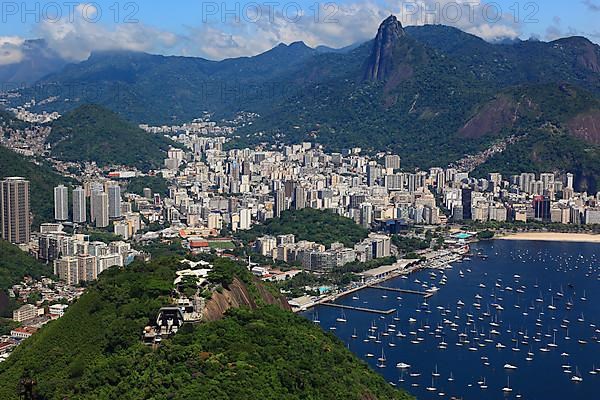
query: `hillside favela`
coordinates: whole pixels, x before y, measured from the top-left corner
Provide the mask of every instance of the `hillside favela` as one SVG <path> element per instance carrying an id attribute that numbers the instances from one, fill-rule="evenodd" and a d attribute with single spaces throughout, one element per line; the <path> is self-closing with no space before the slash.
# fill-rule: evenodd
<path id="1" fill-rule="evenodd" d="M 0 34 L 0 400 L 459 400 L 592 400 L 600 395 L 600 0 L 526 2 L 458 0 L 299 2 L 199 1 L 101 2 L 2 2 Z"/>

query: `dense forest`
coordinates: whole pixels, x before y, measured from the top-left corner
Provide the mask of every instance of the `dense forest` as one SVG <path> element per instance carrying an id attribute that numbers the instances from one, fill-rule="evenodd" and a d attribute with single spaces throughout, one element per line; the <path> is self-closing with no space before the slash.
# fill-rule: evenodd
<path id="1" fill-rule="evenodd" d="M 93 105 L 84 105 L 63 116 L 53 124 L 52 131 L 47 140 L 52 146 L 52 155 L 61 160 L 77 162 L 94 161 L 101 167 L 115 164 L 133 166 L 145 171 L 154 168 L 160 167 L 168 149 L 176 144 L 163 136 L 148 133 L 122 119 L 119 115 L 101 107 Z"/>
<path id="2" fill-rule="evenodd" d="M 52 273 L 52 268 L 38 261 L 38 260 L 6 241 L 0 239 L 0 290 L 5 290 L 9 288 L 13 285 L 20 282 L 24 276 L 31 276 L 35 278 L 42 276 L 50 276 Z"/>
<path id="3" fill-rule="evenodd" d="M 127 191 L 131 193 L 137 194 L 143 197 L 143 190 L 146 188 L 150 188 L 153 194 L 159 194 L 162 196 L 167 193 L 168 187 L 168 183 L 162 176 L 158 175 L 152 176 L 149 175 L 145 176 L 141 176 L 130 179 L 127 185 Z"/>
<path id="4" fill-rule="evenodd" d="M 307 208 L 300 210 L 289 210 L 282 213 L 281 217 L 268 220 L 264 225 L 255 225 L 251 230 L 239 233 L 238 238 L 247 242 L 254 240 L 259 236 L 270 235 L 295 234 L 297 241 L 305 240 L 323 244 L 328 246 L 335 242 L 340 242 L 350 247 L 367 237 L 369 231 L 357 224 L 352 220 L 329 211 Z"/>
<path id="5" fill-rule="evenodd" d="M 36 278 L 43 276 L 50 276 L 52 273 L 52 267 L 41 263 L 39 261 L 8 242 L 0 240 L 0 336 L 7 333 L 16 325 L 12 320 L 6 319 L 12 317 L 12 312 L 18 305 L 14 298 L 10 298 L 7 294 L 7 289 L 22 281 L 24 276 L 30 276 Z"/>
<path id="6" fill-rule="evenodd" d="M 41 398 L 50 400 L 70 398 L 85 399 L 304 399 L 409 399 L 408 395 L 394 389 L 353 355 L 333 336 L 324 332 L 308 320 L 274 306 L 230 310 L 223 320 L 197 325 L 187 325 L 155 351 L 141 343 L 140 337 L 143 328 L 156 314 L 160 307 L 169 304 L 176 270 L 180 267 L 179 257 L 167 257 L 147 263 L 136 262 L 126 268 L 115 268 L 104 272 L 99 279 L 67 312 L 64 317 L 48 325 L 18 348 L 5 363 L 0 364 L 0 398 L 8 400 L 16 399 L 19 382 L 24 376 L 36 381 L 34 391 Z M 226 287 L 238 275 L 251 287 L 253 282 L 250 274 L 232 260 L 213 259 L 215 268 L 209 279 Z M 257 292 L 250 287 L 250 294 Z"/>

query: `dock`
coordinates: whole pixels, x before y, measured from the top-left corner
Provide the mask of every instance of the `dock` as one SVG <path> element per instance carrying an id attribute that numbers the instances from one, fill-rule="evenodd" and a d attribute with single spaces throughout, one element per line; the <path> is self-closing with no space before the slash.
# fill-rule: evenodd
<path id="1" fill-rule="evenodd" d="M 368 287 L 370 287 L 370 288 L 389 291 L 407 294 L 411 294 L 423 296 L 426 300 L 427 299 L 433 296 L 435 294 L 432 292 L 425 292 L 413 290 L 396 288 L 388 287 L 377 285 L 373 285 Z"/>
<path id="2" fill-rule="evenodd" d="M 397 311 L 396 310 L 396 309 L 385 310 L 381 310 L 366 308 L 350 306 L 332 303 L 324 303 L 320 304 L 323 306 L 327 306 L 331 307 L 351 310 L 384 315 L 389 315 Z"/>

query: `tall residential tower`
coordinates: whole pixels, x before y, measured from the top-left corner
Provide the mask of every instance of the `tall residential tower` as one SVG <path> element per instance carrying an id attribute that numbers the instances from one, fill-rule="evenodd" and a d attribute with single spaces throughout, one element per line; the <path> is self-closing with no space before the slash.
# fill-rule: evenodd
<path id="1" fill-rule="evenodd" d="M 29 242 L 31 230 L 30 203 L 30 188 L 29 181 L 18 177 L 10 177 L 0 182 L 0 225 L 2 230 L 1 235 L 2 239 L 6 240 L 14 244 L 24 244 Z"/>

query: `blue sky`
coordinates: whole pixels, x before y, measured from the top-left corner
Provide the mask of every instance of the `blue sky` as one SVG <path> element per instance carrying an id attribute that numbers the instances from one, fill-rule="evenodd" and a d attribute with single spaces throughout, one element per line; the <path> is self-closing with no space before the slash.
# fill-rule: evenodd
<path id="1" fill-rule="evenodd" d="M 94 50 L 121 48 L 155 53 L 200 56 L 213 59 L 256 54 L 266 50 L 281 42 L 287 43 L 301 39 L 311 46 L 322 44 L 334 47 L 340 47 L 373 37 L 380 21 L 392 12 L 403 22 L 410 25 L 436 22 L 454 26 L 489 40 L 518 36 L 524 39 L 534 36 L 542 40 L 552 40 L 558 37 L 578 34 L 600 44 L 600 0 L 540 1 L 497 0 L 493 2 L 481 0 L 402 0 L 395 1 L 375 0 L 364 1 L 352 0 L 320 2 L 302 0 L 290 1 L 209 1 L 187 0 L 133 2 L 113 0 L 100 0 L 93 3 L 34 1 L 1 2 L 0 41 L 0 64 L 6 64 L 19 59 L 19 48 L 23 39 L 45 38 L 50 46 L 67 58 L 75 60 L 85 59 Z M 498 10 L 502 10 L 502 18 L 496 18 Z M 437 8 L 435 13 L 426 13 Z"/>

